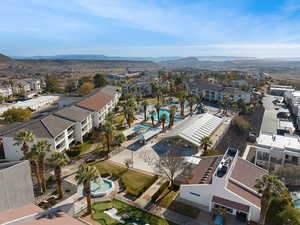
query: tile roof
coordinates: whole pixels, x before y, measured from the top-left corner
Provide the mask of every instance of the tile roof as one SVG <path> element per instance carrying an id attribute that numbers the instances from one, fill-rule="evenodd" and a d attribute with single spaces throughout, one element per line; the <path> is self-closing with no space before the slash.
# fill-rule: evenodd
<path id="1" fill-rule="evenodd" d="M 208 157 L 202 157 L 198 165 L 194 170 L 193 173 L 192 178 L 187 181 L 187 183 L 192 184 L 207 184 L 211 183 L 212 179 L 212 177 L 216 168 L 219 164 L 222 158 L 222 156 L 212 156 Z"/>
<path id="2" fill-rule="evenodd" d="M 41 121 L 41 120 L 36 119 L 38 120 L 33 120 L 23 123 L 18 123 L 13 125 L 6 128 L 6 131 L 2 131 L 1 134 L 3 136 L 16 137 L 20 130 L 28 130 L 32 132 L 37 138 L 52 138 L 52 136 L 50 133 Z"/>
<path id="3" fill-rule="evenodd" d="M 80 122 L 87 118 L 88 116 L 92 114 L 92 112 L 83 108 L 75 106 L 68 106 L 70 107 L 65 107 L 62 109 L 56 112 L 55 111 L 55 115 L 72 120 L 73 121 L 78 121 Z"/>
<path id="4" fill-rule="evenodd" d="M 224 206 L 228 206 L 226 207 L 232 208 L 248 213 L 250 208 L 249 206 L 236 202 L 226 199 L 216 196 L 213 196 L 212 201 L 212 202 L 223 205 Z"/>
<path id="5" fill-rule="evenodd" d="M 74 124 L 75 123 L 71 121 L 54 115 L 50 115 L 46 117 L 42 119 L 41 118 L 41 123 L 44 125 L 51 135 L 54 138 L 60 134 L 63 131 Z"/>
<path id="6" fill-rule="evenodd" d="M 100 92 L 99 92 L 95 94 L 90 96 L 83 100 L 78 103 L 78 106 L 85 108 L 90 110 L 99 112 L 101 109 L 113 99 L 113 96 Z"/>
<path id="7" fill-rule="evenodd" d="M 266 174 L 268 174 L 268 171 L 265 170 L 248 161 L 241 158 L 238 158 L 232 171 L 230 178 L 231 178 L 248 187 L 249 188 L 254 190 L 254 188 L 253 188 L 256 182 L 256 179 Z"/>
<path id="8" fill-rule="evenodd" d="M 117 93 L 121 93 L 119 92 L 120 88 L 116 86 L 106 85 L 108 86 L 106 86 L 101 89 L 100 88 L 100 92 L 101 92 L 103 93 L 114 97 Z"/>
<path id="9" fill-rule="evenodd" d="M 239 196 L 244 199 L 250 202 L 260 208 L 261 206 L 260 201 L 261 201 L 259 196 L 258 195 L 251 192 L 245 188 L 231 181 L 229 181 L 227 185 L 227 189 L 231 191 Z"/>

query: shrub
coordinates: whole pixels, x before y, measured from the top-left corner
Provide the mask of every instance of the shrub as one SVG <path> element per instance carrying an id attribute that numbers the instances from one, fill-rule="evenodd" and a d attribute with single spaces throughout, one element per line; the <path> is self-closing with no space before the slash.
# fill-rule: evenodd
<path id="1" fill-rule="evenodd" d="M 169 183 L 171 182 L 167 181 L 163 183 L 157 191 L 158 192 L 156 192 L 151 196 L 151 200 L 153 203 L 156 202 L 156 201 L 163 192 L 165 189 L 169 187 Z"/>
<path id="2" fill-rule="evenodd" d="M 2 117 L 5 119 L 3 120 L 10 123 L 15 122 L 21 122 L 30 119 L 32 113 L 30 109 L 15 108 L 11 108 L 7 110 L 2 114 Z"/>
<path id="3" fill-rule="evenodd" d="M 76 157 L 80 155 L 80 148 L 73 147 L 75 148 L 72 148 L 66 151 L 66 153 L 68 156 L 68 157 L 72 158 Z"/>

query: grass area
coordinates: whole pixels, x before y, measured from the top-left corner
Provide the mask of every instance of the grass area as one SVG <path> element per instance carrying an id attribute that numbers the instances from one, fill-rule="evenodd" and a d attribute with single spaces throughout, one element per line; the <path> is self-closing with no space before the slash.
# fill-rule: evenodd
<path id="1" fill-rule="evenodd" d="M 75 146 L 76 149 L 77 147 L 80 151 L 80 155 L 84 155 L 84 154 L 88 153 L 92 145 L 92 143 L 88 141 L 87 141 L 85 142 L 84 142 Z"/>
<path id="2" fill-rule="evenodd" d="M 143 221 L 143 222 L 155 225 L 175 225 L 175 224 L 156 216 L 136 208 L 120 201 L 115 199 L 110 202 L 106 202 L 96 203 L 93 206 L 94 212 L 91 217 L 96 221 L 103 225 L 117 225 L 121 224 L 130 225 L 134 224 L 129 222 L 121 223 L 107 215 L 102 211 L 104 211 L 111 208 L 116 208 L 118 211 L 118 216 L 127 216 L 131 219 Z"/>
<path id="3" fill-rule="evenodd" d="M 112 176 L 120 178 L 122 182 L 126 188 L 126 192 L 129 194 L 136 195 L 134 196 L 139 196 L 146 190 L 156 181 L 157 177 L 148 175 L 134 171 L 130 170 L 127 170 L 127 168 L 120 167 L 107 162 L 100 162 L 95 164 L 102 176 L 103 175 L 112 175 Z"/>
<path id="4" fill-rule="evenodd" d="M 152 103 L 156 104 L 158 102 L 156 97 L 154 98 L 149 98 L 143 99 L 143 101 L 146 100 L 150 103 Z"/>
<path id="5" fill-rule="evenodd" d="M 169 209 L 183 215 L 188 216 L 193 218 L 197 218 L 198 215 L 200 211 L 200 209 L 196 207 L 189 205 L 183 203 L 178 201 L 173 201 L 169 207 L 167 208 Z"/>
<path id="6" fill-rule="evenodd" d="M 167 208 L 171 205 L 177 195 L 179 191 L 170 190 L 169 188 L 165 189 L 164 191 L 158 199 L 158 204 L 160 207 Z"/>

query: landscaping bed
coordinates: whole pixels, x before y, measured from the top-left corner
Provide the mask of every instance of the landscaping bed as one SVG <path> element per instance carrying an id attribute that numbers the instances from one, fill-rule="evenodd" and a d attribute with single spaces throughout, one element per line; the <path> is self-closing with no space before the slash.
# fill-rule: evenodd
<path id="1" fill-rule="evenodd" d="M 139 221 L 153 225 L 175 225 L 175 224 L 156 216 L 146 212 L 115 199 L 114 199 L 110 202 L 106 202 L 96 203 L 92 206 L 94 211 L 94 212 L 91 217 L 94 220 L 98 222 L 103 225 L 117 225 L 121 224 L 130 225 L 135 224 L 132 222 L 128 222 L 122 223 L 112 218 L 108 215 L 104 213 L 104 211 L 113 208 L 117 209 L 118 211 L 117 215 L 121 217 L 125 216 L 130 218 L 131 219 Z"/>
<path id="2" fill-rule="evenodd" d="M 188 205 L 178 201 L 173 201 L 169 207 L 168 208 L 168 209 L 176 212 L 183 215 L 191 217 L 195 219 L 197 218 L 199 213 L 200 213 L 200 209 L 191 205 Z"/>
<path id="3" fill-rule="evenodd" d="M 117 166 L 111 163 L 105 162 L 100 162 L 95 164 L 94 164 L 98 169 L 102 176 L 112 176 L 120 179 L 120 180 L 125 187 L 126 189 L 127 194 L 129 194 L 133 195 L 137 197 L 139 196 L 145 191 L 157 180 L 157 176 L 152 176 L 137 172 L 123 167 Z"/>

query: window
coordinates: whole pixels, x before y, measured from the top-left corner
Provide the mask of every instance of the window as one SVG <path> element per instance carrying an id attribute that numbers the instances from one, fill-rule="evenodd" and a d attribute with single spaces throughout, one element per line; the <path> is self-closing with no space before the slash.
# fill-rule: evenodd
<path id="1" fill-rule="evenodd" d="M 195 196 L 200 197 L 200 194 L 194 193 L 195 192 L 190 192 L 190 194 Z"/>

